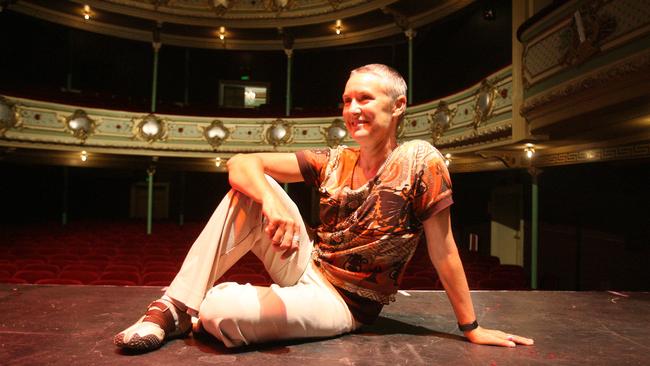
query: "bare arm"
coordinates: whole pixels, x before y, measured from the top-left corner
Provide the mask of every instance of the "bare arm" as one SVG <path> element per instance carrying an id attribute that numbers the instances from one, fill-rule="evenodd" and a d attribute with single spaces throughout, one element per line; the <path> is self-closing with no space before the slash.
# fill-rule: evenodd
<path id="1" fill-rule="evenodd" d="M 229 181 L 232 187 L 237 190 L 252 198 L 256 201 L 262 203 L 265 195 L 272 189 L 264 177 L 264 173 L 270 176 L 280 183 L 298 182 L 303 181 L 296 156 L 292 153 L 260 153 L 258 154 L 238 154 L 228 160 L 227 164 L 229 175 Z"/>
<path id="2" fill-rule="evenodd" d="M 473 322 L 476 318 L 466 278 L 451 228 L 449 209 L 447 208 L 423 222 L 430 259 L 436 269 L 447 294 L 459 324 L 468 324 Z M 487 329 L 480 327 L 473 330 L 465 332 L 465 336 L 473 343 L 514 347 L 516 343 L 528 345 L 532 345 L 534 340 L 518 336 L 507 334 L 501 331 Z"/>
<path id="3" fill-rule="evenodd" d="M 289 153 L 262 153 L 258 154 L 238 154 L 228 160 L 229 182 L 234 189 L 262 204 L 262 211 L 267 221 L 265 231 L 275 248 L 280 251 L 284 251 L 285 256 L 291 255 L 298 247 L 298 243 L 293 236 L 300 233 L 300 227 L 290 214 L 286 206 L 265 178 L 265 173 L 280 182 L 297 182 L 303 180 L 295 154 Z"/>

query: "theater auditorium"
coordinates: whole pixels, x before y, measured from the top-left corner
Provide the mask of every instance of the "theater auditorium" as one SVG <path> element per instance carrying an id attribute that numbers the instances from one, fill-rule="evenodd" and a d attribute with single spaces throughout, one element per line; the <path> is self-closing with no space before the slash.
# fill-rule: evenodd
<path id="1" fill-rule="evenodd" d="M 298 365 L 642 365 L 650 363 L 650 137 L 650 2 L 643 0 L 263 0 L 0 0 L 0 304 L 0 365 L 176 365 L 181 364 Z M 132 324 L 169 287 L 221 199 L 230 191 L 228 161 L 240 153 L 285 153 L 359 146 L 346 125 L 343 95 L 351 70 L 369 64 L 386 64 L 403 76 L 407 86 L 405 115 L 396 127 L 399 146 L 420 139 L 436 147 L 452 180 L 451 228 L 480 327 L 500 329 L 534 339 L 536 343 L 508 348 L 472 344 L 461 330 L 423 234 L 398 279 L 399 289 L 374 322 L 339 336 L 282 340 L 229 347 L 193 321 L 193 330 L 149 353 L 115 347 L 114 336 Z M 315 233 L 322 224 L 323 190 L 300 182 L 279 185 L 297 206 L 308 232 Z M 250 251 L 214 282 L 269 287 L 275 281 L 260 259 Z M 349 256 L 349 269 L 367 266 L 367 259 Z"/>

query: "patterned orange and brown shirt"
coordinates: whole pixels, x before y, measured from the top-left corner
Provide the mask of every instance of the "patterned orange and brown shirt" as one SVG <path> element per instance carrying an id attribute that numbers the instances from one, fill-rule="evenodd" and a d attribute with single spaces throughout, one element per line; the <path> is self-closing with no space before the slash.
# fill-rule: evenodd
<path id="1" fill-rule="evenodd" d="M 422 221 L 451 205 L 451 181 L 443 156 L 429 143 L 418 139 L 401 144 L 391 153 L 374 178 L 358 189 L 351 189 L 352 173 L 359 155 L 359 149 L 340 146 L 335 149 L 303 150 L 296 153 L 302 175 L 306 183 L 317 187 L 320 195 L 320 214 L 321 224 L 317 229 L 314 247 L 313 259 L 324 275 L 334 286 L 347 292 L 385 305 L 393 301 L 407 264 L 414 252 L 423 230 Z"/>

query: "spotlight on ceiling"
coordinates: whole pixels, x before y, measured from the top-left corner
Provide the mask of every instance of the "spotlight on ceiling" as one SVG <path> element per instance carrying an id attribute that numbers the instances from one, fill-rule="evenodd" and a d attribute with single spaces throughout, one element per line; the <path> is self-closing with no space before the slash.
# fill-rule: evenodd
<path id="1" fill-rule="evenodd" d="M 85 20 L 90 20 L 92 13 L 89 5 L 84 5 L 83 12 L 83 16 Z"/>
<path id="2" fill-rule="evenodd" d="M 496 12 L 494 8 L 490 7 L 486 7 L 483 11 L 483 16 L 484 20 L 491 21 L 495 20 L 496 18 Z"/>
<path id="3" fill-rule="evenodd" d="M 534 156 L 535 152 L 534 145 L 531 143 L 527 143 L 524 149 L 524 151 L 526 155 L 527 158 L 530 159 Z"/>
<path id="4" fill-rule="evenodd" d="M 340 19 L 338 19 L 337 21 L 336 19 L 335 31 L 337 35 L 340 35 L 341 33 L 342 27 L 342 23 Z"/>

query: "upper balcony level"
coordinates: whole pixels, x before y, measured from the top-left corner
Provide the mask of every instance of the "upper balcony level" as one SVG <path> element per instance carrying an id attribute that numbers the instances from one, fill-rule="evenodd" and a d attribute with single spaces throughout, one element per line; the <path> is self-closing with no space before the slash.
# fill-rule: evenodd
<path id="1" fill-rule="evenodd" d="M 513 1 L 512 65 L 489 75 L 479 82 L 459 92 L 421 104 L 410 106 L 398 132 L 399 140 L 421 139 L 431 142 L 449 158 L 451 172 L 461 172 L 536 167 L 564 164 L 650 157 L 650 6 L 644 0 L 584 1 L 559 2 L 533 15 L 526 2 Z M 225 170 L 225 160 L 238 152 L 289 151 L 355 143 L 347 135 L 340 116 L 335 109 L 311 116 L 278 117 L 278 113 L 257 111 L 255 115 L 187 115 L 164 113 L 147 114 L 124 111 L 109 103 L 102 107 L 37 98 L 27 98 L 5 93 L 0 103 L 0 144 L 3 160 L 68 165 L 105 166 L 149 166 L 153 160 L 157 165 L 189 170 Z M 88 158 L 83 164 L 79 156 L 83 150 Z M 525 149 L 535 152 L 531 159 L 526 156 Z"/>

